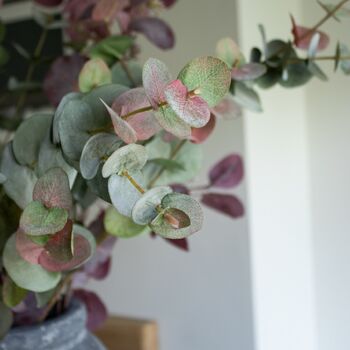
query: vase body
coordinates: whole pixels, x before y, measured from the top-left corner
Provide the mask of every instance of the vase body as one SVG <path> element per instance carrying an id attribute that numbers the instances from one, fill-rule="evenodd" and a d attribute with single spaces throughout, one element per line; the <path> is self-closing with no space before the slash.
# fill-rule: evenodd
<path id="1" fill-rule="evenodd" d="M 85 326 L 86 322 L 86 311 L 84 305 L 77 301 L 73 301 L 70 308 L 63 314 L 55 319 L 51 319 L 39 325 L 14 327 L 0 343 L 0 350 L 87 350 L 106 350 L 104 346 L 92 334 L 88 332 Z"/>

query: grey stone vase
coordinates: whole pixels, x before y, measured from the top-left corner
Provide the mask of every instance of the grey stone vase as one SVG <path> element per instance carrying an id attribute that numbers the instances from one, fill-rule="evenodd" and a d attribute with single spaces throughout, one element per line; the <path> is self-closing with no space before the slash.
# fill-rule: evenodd
<path id="1" fill-rule="evenodd" d="M 0 344 L 0 350 L 87 350 L 107 350 L 94 335 L 88 332 L 85 326 L 86 320 L 86 311 L 84 305 L 74 299 L 70 308 L 62 315 L 54 319 L 51 319 L 39 325 L 20 327 L 13 328 Z"/>

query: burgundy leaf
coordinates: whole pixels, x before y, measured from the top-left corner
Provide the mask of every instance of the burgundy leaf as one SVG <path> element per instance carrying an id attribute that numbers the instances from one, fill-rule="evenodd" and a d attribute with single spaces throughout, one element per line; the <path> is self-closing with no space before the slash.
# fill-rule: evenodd
<path id="1" fill-rule="evenodd" d="M 110 272 L 112 259 L 113 258 L 109 257 L 106 260 L 102 261 L 93 258 L 88 261 L 84 266 L 84 271 L 87 275 L 87 276 L 96 280 L 102 280 L 106 278 Z"/>
<path id="2" fill-rule="evenodd" d="M 33 242 L 28 235 L 25 234 L 22 230 L 18 230 L 16 233 L 16 249 L 18 253 L 23 259 L 32 264 L 39 264 L 39 258 L 44 249 L 43 247 Z"/>
<path id="3" fill-rule="evenodd" d="M 44 80 L 44 86 L 43 84 L 44 91 L 48 98 L 51 103 L 55 106 L 57 106 L 63 97 L 68 93 L 74 91 L 78 91 L 78 80 L 79 74 L 82 68 L 86 61 L 85 58 L 78 54 L 74 54 L 70 56 L 62 56 L 56 59 L 51 66 Z"/>
<path id="4" fill-rule="evenodd" d="M 99 0 L 96 5 L 93 11 L 92 15 L 92 19 L 96 21 L 101 21 L 110 22 L 114 20 L 117 16 L 117 14 L 129 4 L 129 0 Z"/>
<path id="5" fill-rule="evenodd" d="M 188 240 L 185 238 L 181 239 L 165 239 L 166 241 L 177 248 L 181 249 L 179 250 L 189 251 L 189 249 Z"/>
<path id="6" fill-rule="evenodd" d="M 62 271 L 71 270 L 79 266 L 89 258 L 91 254 L 91 248 L 89 243 L 87 239 L 80 235 L 74 235 L 74 249 L 73 258 L 67 262 L 63 261 L 64 260 L 57 259 L 50 254 L 50 250 L 45 249 L 39 257 L 39 261 L 40 265 L 49 271 L 56 272 Z"/>
<path id="7" fill-rule="evenodd" d="M 243 163 L 242 159 L 239 155 L 235 154 L 231 154 L 226 157 L 216 164 L 214 166 L 210 171 L 209 176 L 211 185 L 217 187 L 228 188 L 237 186 L 241 181 L 243 177 L 244 172 L 243 167 Z"/>
<path id="8" fill-rule="evenodd" d="M 161 0 L 161 1 L 164 5 L 164 6 L 168 8 L 172 6 L 176 3 L 177 0 Z"/>
<path id="9" fill-rule="evenodd" d="M 98 241 L 101 239 L 99 238 L 105 236 L 104 221 L 105 211 L 103 211 L 89 224 L 88 229 L 94 236 L 97 242 Z"/>
<path id="10" fill-rule="evenodd" d="M 93 292 L 81 289 L 74 290 L 74 296 L 80 300 L 85 304 L 87 311 L 87 328 L 91 331 L 93 331 L 100 327 L 105 321 L 107 319 L 108 313 L 106 307 L 98 295 Z"/>
<path id="11" fill-rule="evenodd" d="M 200 128 L 192 128 L 191 136 L 190 140 L 194 143 L 199 144 L 205 142 L 210 135 L 211 135 L 214 130 L 216 123 L 216 118 L 214 114 L 211 114 L 211 116 L 209 122 L 204 126 Z"/>
<path id="12" fill-rule="evenodd" d="M 153 43 L 157 46 L 162 49 L 169 49 L 173 48 L 175 43 L 175 39 L 174 34 L 171 28 L 162 20 L 158 18 L 152 17 L 153 18 L 147 17 L 135 19 L 130 23 L 129 29 L 133 31 L 139 32 L 143 34 Z"/>
<path id="13" fill-rule="evenodd" d="M 96 21 L 89 19 L 84 20 L 71 21 L 68 26 L 66 30 L 67 35 L 69 36 L 72 42 L 80 44 L 84 43 L 90 39 L 95 42 L 104 39 L 110 35 L 110 31 L 106 22 L 102 21 Z"/>
<path id="14" fill-rule="evenodd" d="M 206 125 L 210 118 L 210 110 L 208 105 L 206 101 L 202 98 L 194 94 L 190 94 L 186 86 L 179 80 L 175 80 L 170 83 L 166 86 L 164 93 L 167 101 L 171 107 L 181 119 L 191 126 L 196 128 L 200 128 Z"/>
<path id="15" fill-rule="evenodd" d="M 185 186 L 181 184 L 173 184 L 169 186 L 173 189 L 174 193 L 175 192 L 189 195 L 190 192 L 188 188 Z"/>
<path id="16" fill-rule="evenodd" d="M 318 50 L 320 51 L 326 49 L 328 46 L 330 41 L 329 36 L 325 33 L 321 31 L 315 31 L 311 29 L 297 25 L 295 20 L 293 16 L 291 16 L 292 24 L 292 33 L 294 37 L 294 45 L 300 49 L 307 50 L 308 50 L 313 37 L 315 33 L 319 33 L 320 34 L 320 38 L 318 46 Z"/>
<path id="17" fill-rule="evenodd" d="M 62 0 L 35 0 L 35 4 L 36 3 L 43 6 L 50 7 L 54 7 L 59 5 L 64 1 Z"/>
<path id="18" fill-rule="evenodd" d="M 98 1 L 99 0 L 68 0 L 65 6 L 63 11 L 68 17 L 70 21 L 76 21 L 82 19 L 86 19 L 90 18 L 93 8 Z"/>
<path id="19" fill-rule="evenodd" d="M 238 218 L 244 215 L 244 209 L 243 205 L 240 200 L 236 197 L 232 195 L 221 194 L 217 193 L 208 193 L 203 195 L 201 200 L 203 204 L 207 205 L 209 207 L 234 218 Z"/>

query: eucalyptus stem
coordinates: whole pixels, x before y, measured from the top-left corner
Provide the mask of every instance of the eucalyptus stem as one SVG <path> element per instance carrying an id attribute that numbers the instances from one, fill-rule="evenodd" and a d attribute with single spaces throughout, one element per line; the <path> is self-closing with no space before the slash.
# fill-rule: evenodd
<path id="1" fill-rule="evenodd" d="M 126 177 L 133 186 L 142 194 L 144 194 L 146 192 L 142 187 L 128 172 L 129 171 L 124 170 L 122 173 L 122 176 Z"/>
<path id="2" fill-rule="evenodd" d="M 32 79 L 35 69 L 36 65 L 36 61 L 40 56 L 42 52 L 47 36 L 48 32 L 48 28 L 44 28 L 40 36 L 37 44 L 34 51 L 33 57 L 29 66 L 28 69 L 25 80 L 25 83 L 30 83 Z M 21 113 L 25 104 L 27 96 L 27 92 L 25 89 L 20 95 L 17 104 L 16 113 L 17 118 Z"/>
<path id="3" fill-rule="evenodd" d="M 181 141 L 180 141 L 174 149 L 171 154 L 169 158 L 171 160 L 173 160 L 175 157 L 186 143 L 188 141 L 185 139 Z M 163 166 L 157 173 L 149 183 L 148 187 L 153 187 L 154 185 L 164 172 L 167 169 Z"/>
<path id="4" fill-rule="evenodd" d="M 61 281 L 56 291 L 49 301 L 43 312 L 41 316 L 39 317 L 38 322 L 42 322 L 46 319 L 53 308 L 66 288 L 70 286 L 72 278 L 73 273 L 68 273 Z"/>

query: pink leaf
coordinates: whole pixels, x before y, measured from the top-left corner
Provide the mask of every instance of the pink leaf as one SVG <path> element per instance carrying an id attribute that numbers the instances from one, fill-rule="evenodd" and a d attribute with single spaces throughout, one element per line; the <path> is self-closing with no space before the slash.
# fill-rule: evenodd
<path id="1" fill-rule="evenodd" d="M 230 216 L 236 218 L 240 217 L 244 215 L 244 208 L 240 200 L 236 197 L 232 195 L 221 194 L 217 193 L 208 193 L 203 195 L 202 199 L 202 203 L 213 209 Z"/>
<path id="2" fill-rule="evenodd" d="M 239 67 L 234 67 L 232 70 L 232 78 L 237 81 L 254 80 L 260 77 L 266 73 L 267 69 L 265 65 L 258 63 L 249 63 L 243 65 Z"/>
<path id="3" fill-rule="evenodd" d="M 208 105 L 206 101 L 202 98 L 193 94 L 189 94 L 187 87 L 179 80 L 175 80 L 166 86 L 164 93 L 167 101 L 176 114 L 188 124 L 193 127 L 199 128 L 202 127 L 208 123 L 210 116 L 210 110 Z"/>
<path id="4" fill-rule="evenodd" d="M 226 157 L 216 164 L 214 166 L 210 171 L 209 176 L 211 185 L 217 187 L 228 188 L 237 186 L 241 181 L 243 177 L 243 163 L 242 159 L 239 155 L 231 154 Z"/>
<path id="5" fill-rule="evenodd" d="M 147 97 L 143 88 L 136 88 L 128 91 L 119 96 L 114 102 L 112 106 L 112 109 L 117 112 L 118 115 L 126 115 L 136 110 L 144 108 L 149 107 L 149 102 Z M 138 140 L 142 141 L 148 139 L 154 135 L 162 129 L 151 111 L 146 111 L 131 116 L 126 119 L 126 121 L 135 131 L 137 135 Z"/>
<path id="6" fill-rule="evenodd" d="M 294 37 L 294 44 L 297 48 L 305 50 L 308 50 L 310 44 L 313 37 L 316 32 L 320 34 L 320 40 L 318 46 L 318 50 L 320 51 L 326 49 L 328 46 L 330 41 L 329 36 L 325 33 L 321 31 L 314 31 L 311 29 L 297 25 L 295 20 L 293 16 L 291 16 L 292 24 L 292 33 Z"/>
<path id="7" fill-rule="evenodd" d="M 119 12 L 125 8 L 129 4 L 129 0 L 99 0 L 96 5 L 92 13 L 92 19 L 96 21 L 100 21 L 111 22 L 115 19 L 116 19 L 118 12 Z"/>
<path id="8" fill-rule="evenodd" d="M 39 257 L 43 251 L 44 249 L 43 247 L 33 242 L 28 235 L 25 234 L 22 230 L 18 230 L 16 233 L 16 249 L 18 253 L 23 259 L 32 264 L 39 264 Z"/>
<path id="9" fill-rule="evenodd" d="M 205 142 L 207 139 L 212 133 L 215 127 L 216 123 L 216 117 L 212 113 L 209 121 L 204 127 L 200 128 L 192 128 L 191 141 L 194 143 L 199 144 Z"/>
<path id="10" fill-rule="evenodd" d="M 74 54 L 70 56 L 62 56 L 56 59 L 51 66 L 46 75 L 43 85 L 44 91 L 49 100 L 52 105 L 57 106 L 63 97 L 70 92 L 74 91 L 78 91 L 78 80 L 79 74 L 82 68 L 86 61 L 85 58 L 78 54 Z"/>
<path id="11" fill-rule="evenodd" d="M 128 144 L 135 143 L 137 142 L 137 136 L 136 131 L 111 108 L 101 99 L 101 101 L 105 106 L 107 110 L 110 115 L 114 129 L 116 133 L 124 142 Z"/>
<path id="12" fill-rule="evenodd" d="M 147 39 L 157 46 L 162 49 L 170 49 L 174 47 L 175 41 L 174 33 L 167 23 L 160 19 L 155 17 L 146 17 L 142 18 L 138 18 L 133 20 L 130 24 L 129 29 L 133 31 L 139 32 L 145 35 Z"/>
<path id="13" fill-rule="evenodd" d="M 164 63 L 154 58 L 148 59 L 143 68 L 143 85 L 145 89 L 145 92 L 152 106 L 156 109 L 158 108 L 158 105 L 165 101 L 164 91 L 166 87 L 171 81 L 171 77 L 170 73 L 168 69 Z"/>
<path id="14" fill-rule="evenodd" d="M 105 321 L 107 319 L 108 313 L 106 307 L 102 301 L 98 296 L 98 295 L 93 292 L 81 289 L 74 290 L 74 296 L 80 300 L 85 304 L 87 311 L 87 328 L 91 331 L 93 331 L 100 327 Z"/>
<path id="15" fill-rule="evenodd" d="M 53 168 L 46 172 L 43 176 L 39 178 L 34 187 L 33 194 L 33 201 L 39 201 L 43 204 L 48 208 L 57 207 L 65 209 L 69 212 L 71 209 L 73 204 L 72 200 L 72 196 L 70 191 L 69 180 L 67 175 L 62 169 L 57 167 L 58 168 Z"/>
<path id="16" fill-rule="evenodd" d="M 75 21 L 79 20 L 83 18 L 88 18 L 91 13 L 93 8 L 98 1 L 99 0 L 68 0 L 65 6 L 63 11 L 68 17 L 70 21 Z"/>
<path id="17" fill-rule="evenodd" d="M 222 99 L 220 103 L 212 109 L 212 112 L 216 117 L 221 118 L 227 120 L 237 118 L 241 116 L 242 114 L 242 110 L 240 106 L 235 102 L 231 95 L 227 95 L 224 99 Z"/>

